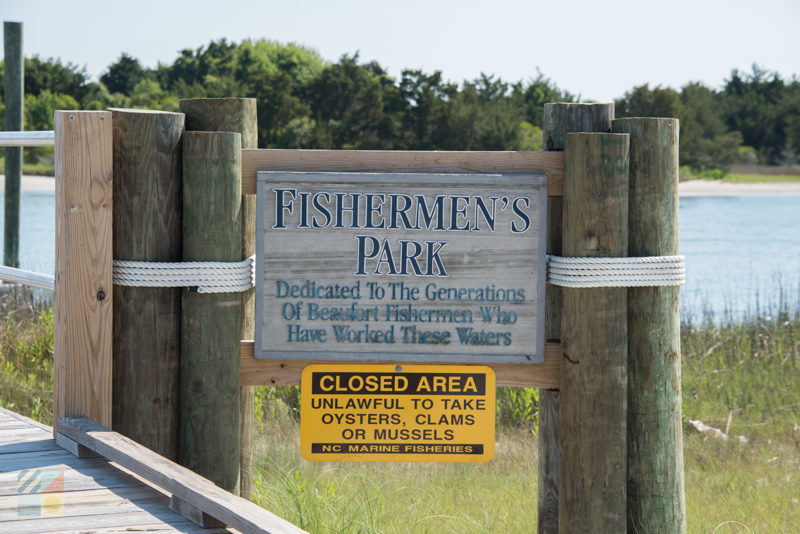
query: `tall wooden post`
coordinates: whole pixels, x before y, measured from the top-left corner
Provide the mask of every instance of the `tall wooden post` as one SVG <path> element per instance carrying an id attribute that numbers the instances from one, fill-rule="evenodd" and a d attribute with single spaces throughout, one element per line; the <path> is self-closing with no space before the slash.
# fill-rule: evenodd
<path id="1" fill-rule="evenodd" d="M 181 297 L 180 288 L 159 288 L 114 286 L 114 429 L 173 461 L 177 458 L 178 426 Z M 181 261 L 181 138 L 184 127 L 184 114 L 135 110 L 114 109 L 114 229 L 114 259 L 126 260 L 174 262 Z"/>
<path id="2" fill-rule="evenodd" d="M 22 41 L 22 22 L 5 22 L 4 23 L 4 126 L 7 131 L 23 131 L 24 69 Z M 5 201 L 4 224 L 4 265 L 19 267 L 20 190 L 22 167 L 22 147 L 7 147 L 5 154 Z"/>
<path id="3" fill-rule="evenodd" d="M 626 531 L 626 490 L 627 322 L 627 292 L 625 288 L 563 288 L 562 330 L 560 455 L 559 529 L 560 533 Z M 563 252 L 565 256 L 586 257 L 624 257 L 628 250 L 628 166 L 629 136 L 624 134 L 573 133 L 566 135 L 566 171 L 564 189 L 563 230 Z"/>
<path id="4" fill-rule="evenodd" d="M 180 100 L 180 109 L 186 116 L 186 128 L 190 131 L 222 131 L 237 132 L 241 134 L 242 148 L 257 148 L 257 121 L 256 98 L 201 98 Z M 255 421 L 255 386 L 241 386 L 241 472 L 240 495 L 249 499 L 252 494 L 253 453 Z M 244 195 L 242 201 L 242 259 L 255 254 L 255 236 L 256 200 L 255 195 Z M 255 291 L 251 290 L 242 293 L 243 319 L 240 339 L 253 339 L 255 331 Z"/>
<path id="5" fill-rule="evenodd" d="M 228 491 L 237 492 L 239 488 L 241 450 L 239 338 L 242 326 L 242 296 L 237 293 L 202 294 L 183 289 L 181 376 L 180 463 L 211 480 Z M 242 251 L 241 134 L 230 132 L 187 132 L 183 140 L 183 261 L 240 261 Z"/>
<path id="6" fill-rule="evenodd" d="M 553 534 L 558 532 L 559 457 L 560 453 L 558 432 L 560 395 L 558 390 L 539 389 L 539 427 L 538 530 L 539 534 Z M 564 134 L 574 132 L 608 132 L 614 112 L 614 103 L 593 104 L 553 103 L 544 105 L 544 145 L 550 151 L 564 151 Z M 548 284 L 546 295 L 545 335 L 548 342 L 558 343 L 561 339 L 562 296 L 560 287 Z M 547 254 L 562 255 L 562 219 L 563 197 L 550 196 L 548 203 Z"/>
<path id="7" fill-rule="evenodd" d="M 54 116 L 55 134 L 56 263 L 54 341 L 54 418 L 56 431 L 58 418 L 68 416 L 87 416 L 107 427 L 112 423 L 111 395 L 112 377 L 112 169 L 112 113 L 97 111 L 56 111 Z"/>
<path id="8" fill-rule="evenodd" d="M 628 481 L 627 485 L 628 532 L 660 532 L 681 533 L 686 532 L 681 415 L 681 380 L 679 287 L 642 287 L 628 289 Z M 630 134 L 629 256 L 669 256 L 678 254 L 678 175 L 678 120 L 665 118 L 631 118 L 614 120 L 613 132 Z"/>

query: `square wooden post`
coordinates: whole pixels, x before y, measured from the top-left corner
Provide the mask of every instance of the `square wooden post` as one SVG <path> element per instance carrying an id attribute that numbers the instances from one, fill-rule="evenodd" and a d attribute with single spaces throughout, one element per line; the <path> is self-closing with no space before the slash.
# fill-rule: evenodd
<path id="1" fill-rule="evenodd" d="M 55 278 L 54 427 L 56 432 L 59 418 L 69 416 L 86 416 L 107 427 L 111 427 L 112 322 L 112 113 L 101 111 L 55 111 L 56 274 Z"/>

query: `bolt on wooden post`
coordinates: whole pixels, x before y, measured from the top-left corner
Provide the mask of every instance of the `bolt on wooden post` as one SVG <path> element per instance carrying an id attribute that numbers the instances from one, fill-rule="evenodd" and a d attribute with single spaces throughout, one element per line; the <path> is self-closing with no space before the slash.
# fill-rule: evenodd
<path id="1" fill-rule="evenodd" d="M 109 427 L 112 421 L 112 253 L 111 240 L 112 216 L 112 114 L 100 111 L 56 111 L 54 115 L 55 137 L 56 263 L 54 314 L 54 427 L 56 431 L 58 418 L 68 416 L 85 416 Z"/>

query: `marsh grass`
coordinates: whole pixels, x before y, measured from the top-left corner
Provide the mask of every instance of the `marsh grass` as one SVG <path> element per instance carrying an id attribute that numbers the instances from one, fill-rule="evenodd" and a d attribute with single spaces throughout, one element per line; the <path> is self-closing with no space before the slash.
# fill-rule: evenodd
<path id="1" fill-rule="evenodd" d="M 720 320 L 708 317 L 682 325 L 683 397 L 687 509 L 689 533 L 800 533 L 800 316 L 796 306 L 780 305 L 766 311 L 760 309 L 747 318 L 727 316 Z M 535 435 L 537 398 L 533 389 L 499 389 L 498 428 L 495 458 L 489 464 L 315 463 L 304 461 L 299 455 L 299 388 L 257 387 L 258 431 L 254 501 L 313 533 L 439 533 L 535 532 L 537 463 Z M 52 312 L 29 293 L 0 293 L 0 405 L 50 424 L 52 415 Z M 730 435 L 726 442 L 695 433 L 688 421 L 697 419 Z"/>
<path id="2" fill-rule="evenodd" d="M 48 301 L 42 300 L 42 296 L 25 288 L 4 286 L 0 286 L 0 405 L 48 424 L 52 424 L 53 368 L 53 314 Z"/>

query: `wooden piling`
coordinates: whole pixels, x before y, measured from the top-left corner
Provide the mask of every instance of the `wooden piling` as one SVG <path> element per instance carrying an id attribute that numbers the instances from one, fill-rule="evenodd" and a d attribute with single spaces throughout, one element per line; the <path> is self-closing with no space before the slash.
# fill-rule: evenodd
<path id="1" fill-rule="evenodd" d="M 564 533 L 587 532 L 626 532 L 626 490 L 627 320 L 627 293 L 625 288 L 563 288 L 561 385 L 560 396 L 560 447 L 559 532 Z M 566 135 L 566 168 L 563 217 L 563 255 L 580 257 L 624 257 L 628 250 L 628 164 L 629 136 L 624 134 L 572 133 Z"/>
<path id="2" fill-rule="evenodd" d="M 214 482 L 228 491 L 237 492 L 239 488 L 241 454 L 239 340 L 242 324 L 242 296 L 238 293 L 203 294 L 184 289 L 182 299 L 181 407 L 180 428 L 180 463 Z M 238 261 L 242 260 L 241 134 L 229 132 L 208 132 L 186 131 L 183 141 L 183 261 Z"/>
<path id="3" fill-rule="evenodd" d="M 22 23 L 4 21 L 4 125 L 6 131 L 23 131 L 24 71 L 22 40 Z M 19 267 L 20 194 L 22 167 L 22 147 L 6 147 L 4 169 L 5 177 L 4 248 L 4 266 Z"/>
<path id="4" fill-rule="evenodd" d="M 114 429 L 173 461 L 177 458 L 181 305 L 180 288 L 147 288 L 114 286 Z M 127 260 L 176 262 L 181 260 L 181 137 L 184 127 L 184 114 L 135 110 L 113 109 L 114 135 L 114 259 Z"/>
<path id="5" fill-rule="evenodd" d="M 628 532 L 660 532 L 681 533 L 686 532 L 681 415 L 681 380 L 679 286 L 628 288 L 628 424 L 627 443 L 628 455 L 627 494 Z M 678 254 L 678 175 L 678 120 L 667 118 L 627 118 L 613 121 L 613 132 L 630 134 L 629 256 L 669 256 Z"/>
<path id="6" fill-rule="evenodd" d="M 186 116 L 186 129 L 192 131 L 227 131 L 241 133 L 242 148 L 252 149 L 257 148 L 257 119 L 256 98 L 201 98 L 180 100 L 180 109 Z M 249 499 L 252 494 L 253 485 L 252 481 L 255 419 L 255 386 L 241 386 L 241 470 L 240 495 Z M 242 196 L 242 224 L 243 228 L 242 245 L 242 259 L 255 254 L 256 244 L 255 238 L 256 196 L 251 194 Z M 240 339 L 254 339 L 255 327 L 255 290 L 242 292 L 243 320 Z"/>
<path id="7" fill-rule="evenodd" d="M 112 421 L 112 271 L 112 114 L 100 111 L 56 111 L 54 115 L 55 140 L 56 262 L 54 341 L 54 421 L 67 416 L 85 416 L 110 427 Z"/>
<path id="8" fill-rule="evenodd" d="M 560 394 L 558 390 L 539 389 L 539 427 L 538 440 L 539 450 L 538 505 L 538 534 L 554 534 L 558 532 L 559 457 L 560 453 L 558 431 Z M 614 103 L 591 104 L 553 103 L 544 105 L 544 126 L 543 130 L 544 144 L 549 151 L 564 151 L 564 134 L 576 132 L 606 132 L 610 129 L 614 111 Z M 560 287 L 548 284 L 546 294 L 545 335 L 548 342 L 559 343 L 561 338 L 562 293 Z M 563 196 L 548 196 L 547 254 L 562 254 L 562 220 Z"/>

